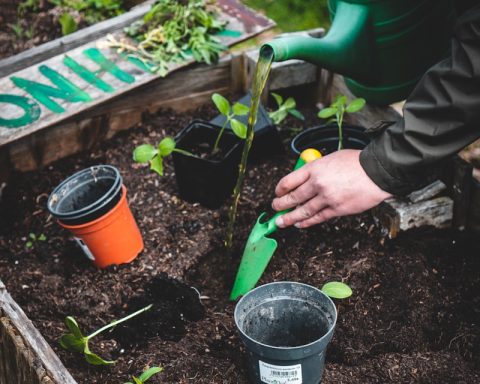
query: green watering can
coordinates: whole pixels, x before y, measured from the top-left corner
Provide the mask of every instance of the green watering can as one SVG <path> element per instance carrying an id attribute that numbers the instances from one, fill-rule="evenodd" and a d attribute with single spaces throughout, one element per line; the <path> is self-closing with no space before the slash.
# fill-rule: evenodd
<path id="1" fill-rule="evenodd" d="M 331 17 L 333 21 L 328 34 L 322 38 L 298 37 L 281 37 L 263 45 L 261 50 L 273 50 L 274 60 L 278 62 L 293 59 L 305 60 L 345 76 L 347 86 L 357 96 L 362 97 L 372 104 L 383 105 L 405 99 L 410 93 L 422 75 L 448 52 L 452 26 L 455 16 L 452 0 L 329 0 L 328 4 Z"/>

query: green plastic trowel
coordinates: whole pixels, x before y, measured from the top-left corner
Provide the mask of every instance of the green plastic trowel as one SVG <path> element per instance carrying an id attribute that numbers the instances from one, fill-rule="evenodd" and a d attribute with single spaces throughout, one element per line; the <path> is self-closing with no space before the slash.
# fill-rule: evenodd
<path id="1" fill-rule="evenodd" d="M 278 227 L 276 226 L 275 221 L 278 217 L 290 211 L 291 209 L 279 212 L 265 222 L 262 221 L 267 213 L 262 213 L 259 217 L 250 234 L 241 260 L 232 291 L 230 295 L 230 300 L 233 300 L 253 289 L 262 275 L 277 247 L 277 240 L 266 237 L 276 231 Z M 315 149 L 306 149 L 301 154 L 295 166 L 294 170 L 298 169 L 308 162 L 315 160 L 321 157 L 320 152 Z"/>

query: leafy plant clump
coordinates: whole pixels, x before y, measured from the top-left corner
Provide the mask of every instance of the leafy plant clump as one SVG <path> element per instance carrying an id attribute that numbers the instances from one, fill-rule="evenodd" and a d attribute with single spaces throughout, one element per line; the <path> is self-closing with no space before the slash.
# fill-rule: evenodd
<path id="1" fill-rule="evenodd" d="M 29 233 L 28 238 L 26 241 L 25 246 L 28 249 L 32 249 L 38 241 L 43 242 L 47 240 L 46 236 L 43 233 L 39 235 L 38 236 L 33 233 Z"/>
<path id="2" fill-rule="evenodd" d="M 96 354 L 90 351 L 89 346 L 89 341 L 96 336 L 105 331 L 114 327 L 119 324 L 124 322 L 150 309 L 153 305 L 150 305 L 119 320 L 114 321 L 108 324 L 87 336 L 84 336 L 80 329 L 78 324 L 73 317 L 69 316 L 65 318 L 65 324 L 70 332 L 63 335 L 60 339 L 60 345 L 65 349 L 74 352 L 82 353 L 87 362 L 93 365 L 110 365 L 115 363 L 115 361 L 111 361 L 105 360 Z"/>
<path id="3" fill-rule="evenodd" d="M 332 281 L 332 282 L 325 283 L 321 289 L 321 291 L 331 298 L 342 299 L 349 298 L 352 294 L 352 290 L 347 284 L 340 282 Z"/>
<path id="4" fill-rule="evenodd" d="M 338 150 L 343 149 L 343 122 L 345 113 L 350 114 L 358 112 L 364 107 L 366 103 L 365 99 L 361 98 L 357 98 L 348 103 L 348 98 L 344 95 L 339 95 L 331 105 L 319 111 L 318 117 L 324 119 L 329 119 L 328 122 L 334 122 L 337 124 L 339 132 L 339 137 Z"/>
<path id="5" fill-rule="evenodd" d="M 127 382 L 123 384 L 143 384 L 147 381 L 153 376 L 163 371 L 163 368 L 159 367 L 152 367 L 143 372 L 139 377 L 133 376 L 132 375 L 133 382 Z"/>
<path id="6" fill-rule="evenodd" d="M 177 148 L 175 140 L 170 137 L 164 137 L 156 147 L 150 144 L 143 144 L 135 148 L 133 155 L 133 161 L 140 163 L 150 163 L 150 169 L 163 176 L 164 172 L 163 160 L 173 152 L 177 152 L 189 156 L 195 156 L 187 151 Z M 249 108 L 242 104 L 237 102 L 232 107 L 228 99 L 217 93 L 212 94 L 212 100 L 219 111 L 226 118 L 225 122 L 219 132 L 213 145 L 211 154 L 213 155 L 219 152 L 219 144 L 223 135 L 226 126 L 230 123 L 233 132 L 241 139 L 245 139 L 247 126 L 235 117 L 248 114 Z"/>
<path id="7" fill-rule="evenodd" d="M 218 12 L 210 0 L 157 0 L 143 18 L 125 29 L 126 34 L 134 39 L 137 44 L 130 44 L 124 39 L 118 40 L 110 34 L 106 45 L 143 61 L 151 71 L 165 76 L 168 71 L 170 63 L 181 62 L 193 58 L 197 61 L 209 64 L 217 60 L 220 52 L 227 48 L 214 35 L 224 29 L 225 22 L 217 20 Z"/>
<path id="8" fill-rule="evenodd" d="M 296 109 L 296 100 L 292 97 L 288 97 L 285 101 L 281 95 L 272 92 L 271 94 L 274 98 L 277 104 L 277 110 L 269 112 L 269 116 L 276 125 L 280 124 L 289 114 L 300 120 L 304 121 L 306 119 L 301 112 Z"/>

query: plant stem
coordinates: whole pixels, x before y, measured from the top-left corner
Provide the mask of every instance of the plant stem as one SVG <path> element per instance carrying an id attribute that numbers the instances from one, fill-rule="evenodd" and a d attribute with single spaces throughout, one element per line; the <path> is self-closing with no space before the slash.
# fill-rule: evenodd
<path id="1" fill-rule="evenodd" d="M 175 152 L 188 156 L 194 156 L 194 154 L 192 154 L 192 153 L 185 150 L 180 149 L 176 148 L 175 148 L 171 151 Z"/>
<path id="2" fill-rule="evenodd" d="M 338 113 L 337 118 L 337 123 L 339 131 L 339 137 L 338 150 L 344 149 L 343 148 L 343 117 L 344 113 L 343 111 L 343 107 L 341 107 L 341 111 Z"/>
<path id="3" fill-rule="evenodd" d="M 108 324 L 91 334 L 91 335 L 87 336 L 87 339 L 90 339 L 110 328 L 114 327 L 119 324 L 124 322 L 144 312 L 150 310 L 153 305 L 151 304 L 146 307 L 135 312 L 119 320 L 113 321 L 112 323 Z"/>
<path id="4" fill-rule="evenodd" d="M 226 120 L 221 129 L 217 137 L 213 148 L 212 153 L 216 153 L 216 152 L 218 149 L 218 147 L 220 140 L 227 125 L 230 120 L 230 116 L 226 116 Z"/>

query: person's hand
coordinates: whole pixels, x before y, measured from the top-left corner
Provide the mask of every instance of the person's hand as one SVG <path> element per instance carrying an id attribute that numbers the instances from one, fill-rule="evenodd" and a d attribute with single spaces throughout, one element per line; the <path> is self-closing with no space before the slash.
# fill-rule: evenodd
<path id="1" fill-rule="evenodd" d="M 282 228 L 294 225 L 299 228 L 305 228 L 325 221 L 334 217 L 360 213 L 375 206 L 392 195 L 379 188 L 368 176 L 363 169 L 359 160 L 360 150 L 341 150 L 307 164 L 281 179 L 276 188 L 276 196 L 271 205 L 276 211 L 280 211 L 291 208 L 296 208 L 292 211 L 279 217 L 276 222 L 277 226 Z"/>

